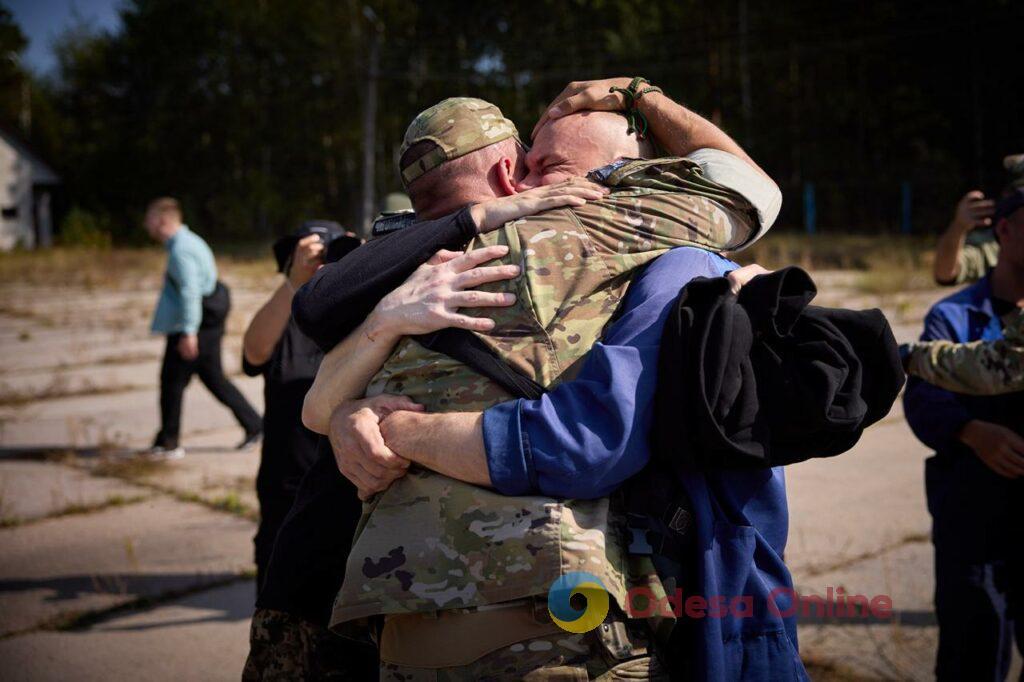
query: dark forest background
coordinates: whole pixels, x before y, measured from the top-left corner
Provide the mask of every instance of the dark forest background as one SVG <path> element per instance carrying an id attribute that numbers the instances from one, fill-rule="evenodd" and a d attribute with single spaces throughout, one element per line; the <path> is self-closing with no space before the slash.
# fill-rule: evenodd
<path id="1" fill-rule="evenodd" d="M 734 135 L 785 190 L 782 227 L 804 229 L 804 195 L 813 187 L 819 232 L 939 231 L 962 191 L 975 187 L 998 192 L 1003 154 L 1024 151 L 1024 3 L 1011 0 L 875 2 L 845 0 L 796 2 L 651 0 L 551 0 L 507 3 L 314 0 L 127 0 L 122 7 L 122 28 L 110 34 L 81 23 L 54 43 L 59 69 L 43 80 L 18 66 L 25 39 L 5 9 L 0 17 L 0 124 L 18 129 L 63 176 L 58 213 L 125 243 L 140 240 L 139 217 L 147 199 L 168 193 L 183 199 L 189 223 L 218 240 L 264 240 L 309 217 L 331 217 L 357 228 L 387 192 L 400 189 L 394 158 L 407 123 L 419 110 L 448 95 L 475 95 L 494 101 L 527 133 L 547 102 L 570 80 L 641 74 Z"/>

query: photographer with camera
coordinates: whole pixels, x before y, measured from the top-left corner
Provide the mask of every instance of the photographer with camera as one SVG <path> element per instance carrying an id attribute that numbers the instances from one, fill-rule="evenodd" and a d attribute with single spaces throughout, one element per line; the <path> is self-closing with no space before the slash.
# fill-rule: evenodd
<path id="1" fill-rule="evenodd" d="M 243 337 L 243 369 L 248 376 L 263 375 L 265 406 L 263 422 L 264 437 L 256 486 L 260 509 L 260 524 L 254 540 L 257 569 L 257 590 L 261 588 L 278 529 L 291 506 L 300 480 L 315 459 L 318 435 L 302 426 L 301 413 L 304 395 L 312 384 L 323 355 L 313 342 L 299 331 L 291 317 L 291 303 L 295 291 L 308 281 L 324 262 L 338 259 L 361 243 L 358 239 L 348 234 L 335 221 L 308 221 L 292 234 L 278 239 L 273 248 L 279 270 L 286 278 L 252 319 Z"/>

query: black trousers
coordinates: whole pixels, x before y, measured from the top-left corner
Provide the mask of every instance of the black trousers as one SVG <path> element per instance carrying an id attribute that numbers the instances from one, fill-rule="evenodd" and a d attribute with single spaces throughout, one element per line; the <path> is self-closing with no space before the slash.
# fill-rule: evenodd
<path id="1" fill-rule="evenodd" d="M 257 603 L 257 608 L 289 613 L 323 628 L 328 627 L 334 599 L 343 581 L 352 539 L 362 513 L 362 506 L 354 486 L 339 473 L 328 439 L 320 438 L 316 461 L 302 479 L 293 505 L 279 530 Z"/>
<path id="2" fill-rule="evenodd" d="M 257 433 L 261 428 L 261 418 L 237 388 L 225 376 L 222 368 L 221 347 L 224 330 L 220 327 L 211 329 L 201 329 L 198 334 L 199 355 L 195 360 L 186 360 L 179 354 L 177 346 L 182 334 L 168 334 L 161 372 L 160 408 L 162 425 L 156 439 L 155 445 L 167 448 L 177 447 L 179 439 L 183 394 L 193 375 L 198 375 L 201 381 L 217 400 L 228 407 L 247 434 Z"/>
<path id="3" fill-rule="evenodd" d="M 936 584 L 935 601 L 939 635 L 936 675 L 939 681 L 980 680 L 1002 681 L 1007 678 L 1013 645 L 1024 653 L 1024 534 L 1024 480 L 1002 478 L 990 470 L 973 453 L 963 453 L 931 457 L 926 464 L 926 481 L 929 509 L 933 517 Z"/>
<path id="4" fill-rule="evenodd" d="M 273 405 L 274 397 L 267 395 L 268 409 L 263 420 L 264 436 L 260 466 L 256 479 L 256 492 L 260 507 L 260 522 L 254 540 L 255 560 L 257 568 L 257 588 L 262 590 L 278 533 L 294 503 L 303 478 L 316 461 L 321 436 L 302 427 L 300 413 L 289 411 L 282 415 L 281 404 Z M 281 391 L 276 399 L 291 400 L 297 405 L 301 405 L 301 398 L 288 391 Z M 283 422 L 283 416 L 294 416 L 292 423 Z"/>
<path id="5" fill-rule="evenodd" d="M 256 565 L 256 573 L 257 594 L 263 588 L 278 533 L 294 501 L 294 492 L 290 495 L 278 494 L 261 494 L 257 491 L 260 507 L 260 522 L 253 540 L 254 544 L 254 557 Z"/>

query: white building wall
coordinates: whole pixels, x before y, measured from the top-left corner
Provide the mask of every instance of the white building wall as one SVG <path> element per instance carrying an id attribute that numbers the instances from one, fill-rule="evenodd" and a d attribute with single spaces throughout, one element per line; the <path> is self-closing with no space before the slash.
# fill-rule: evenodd
<path id="1" fill-rule="evenodd" d="M 48 246 L 52 236 L 50 216 L 49 196 L 39 195 L 41 215 L 37 217 L 33 188 L 37 185 L 55 185 L 60 179 L 44 164 L 20 144 L 4 135 L 0 135 L 0 229 L 0 250 L 9 250 L 18 246 L 32 248 L 36 246 L 36 217 L 42 218 L 41 230 L 42 246 Z"/>
<path id="2" fill-rule="evenodd" d="M 0 208 L 4 212 L 0 218 L 0 249 L 9 250 L 19 245 L 33 246 L 34 238 L 32 218 L 32 190 L 30 161 L 4 137 L 0 136 Z M 11 216 L 14 211 L 17 216 Z"/>

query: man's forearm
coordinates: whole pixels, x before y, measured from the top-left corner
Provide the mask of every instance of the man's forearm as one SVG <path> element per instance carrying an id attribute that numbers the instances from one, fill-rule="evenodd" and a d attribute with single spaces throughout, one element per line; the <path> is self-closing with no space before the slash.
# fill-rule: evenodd
<path id="1" fill-rule="evenodd" d="M 481 486 L 492 487 L 484 444 L 482 425 L 482 412 L 430 414 L 400 411 L 391 414 L 381 422 L 381 432 L 387 445 L 393 452 L 426 468 L 458 480 Z"/>
<path id="2" fill-rule="evenodd" d="M 296 293 L 292 312 L 300 329 L 327 353 L 344 339 L 368 316 L 383 296 L 397 287 L 417 268 L 442 248 L 458 248 L 476 234 L 476 227 L 467 211 L 461 211 L 450 216 L 414 224 L 399 231 L 370 241 L 351 252 L 340 261 L 323 267 Z"/>
<path id="3" fill-rule="evenodd" d="M 243 337 L 243 353 L 246 360 L 253 365 L 262 365 L 268 361 L 287 326 L 290 315 L 293 290 L 289 283 L 285 280 L 270 298 L 255 314 Z"/>
<path id="4" fill-rule="evenodd" d="M 304 400 L 302 415 L 304 425 L 312 431 L 323 434 L 328 433 L 332 413 L 343 401 L 361 398 L 364 394 L 368 383 L 384 364 L 401 337 L 383 328 L 373 314 L 324 357 L 313 383 Z"/>
<path id="5" fill-rule="evenodd" d="M 954 220 L 940 238 L 936 247 L 933 269 L 933 275 L 936 282 L 940 284 L 950 284 L 956 281 L 959 274 L 959 256 L 964 247 L 969 228 L 967 229 Z"/>
<path id="6" fill-rule="evenodd" d="M 652 135 L 671 156 L 686 156 L 699 149 L 704 148 L 718 149 L 732 154 L 744 160 L 761 173 L 767 175 L 732 138 L 712 123 L 661 93 L 651 93 L 641 98 L 639 105 L 640 111 L 647 117 Z"/>

